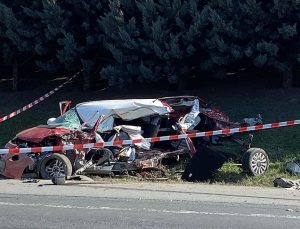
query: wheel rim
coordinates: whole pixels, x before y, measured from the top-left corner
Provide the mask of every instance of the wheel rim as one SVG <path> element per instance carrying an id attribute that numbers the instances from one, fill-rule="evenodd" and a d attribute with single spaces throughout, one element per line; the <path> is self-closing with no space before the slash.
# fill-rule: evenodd
<path id="1" fill-rule="evenodd" d="M 56 159 L 49 161 L 46 166 L 45 169 L 45 170 L 49 176 L 49 177 L 53 178 L 52 177 L 61 175 L 65 175 L 65 165 L 61 160 Z"/>
<path id="2" fill-rule="evenodd" d="M 251 167 L 252 171 L 256 174 L 262 174 L 266 172 L 268 165 L 268 160 L 266 155 L 261 152 L 258 152 L 253 155 L 251 162 Z"/>

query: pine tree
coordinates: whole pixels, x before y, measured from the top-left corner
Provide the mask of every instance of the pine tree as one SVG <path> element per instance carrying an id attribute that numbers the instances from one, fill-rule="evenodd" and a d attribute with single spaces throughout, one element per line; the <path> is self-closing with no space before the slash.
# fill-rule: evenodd
<path id="1" fill-rule="evenodd" d="M 12 67 L 14 78 L 13 88 L 17 89 L 18 70 L 20 65 L 26 63 L 29 58 L 33 59 L 38 67 L 49 72 L 73 72 L 85 68 L 83 86 L 86 91 L 90 86 L 90 77 L 96 73 L 102 68 L 100 75 L 108 81 L 110 85 L 124 86 L 131 83 L 148 83 L 162 80 L 183 85 L 187 78 L 193 76 L 200 77 L 204 74 L 220 77 L 229 69 L 238 69 L 244 67 L 254 67 L 258 70 L 265 68 L 278 70 L 283 76 L 283 86 L 287 88 L 291 86 L 294 74 L 300 63 L 299 25 L 300 13 L 300 2 L 296 0 L 247 0 L 243 1 L 225 0 L 66 0 L 37 0 L 31 1 L 11 0 L 2 0 L 0 4 L 0 37 L 1 61 Z M 109 64 L 104 67 L 105 62 Z"/>
<path id="2" fill-rule="evenodd" d="M 32 57 L 32 39 L 34 36 L 24 22 L 25 20 L 25 15 L 23 14 L 23 10 L 21 6 L 21 1 L 3 1 L 0 4 L 0 38 L 1 42 L 0 46 L 2 53 L 1 57 L 4 63 L 8 65 L 12 66 L 13 84 L 13 90 L 16 91 L 18 87 L 18 71 L 20 63 L 27 62 L 28 58 Z"/>
<path id="3" fill-rule="evenodd" d="M 299 65 L 297 58 L 300 51 L 299 36 L 297 32 L 297 23 L 299 19 L 300 8 L 299 7 L 300 2 L 296 0 L 281 1 L 277 0 L 268 0 L 264 1 L 260 0 L 235 1 L 231 0 L 217 0 L 209 2 L 210 16 L 210 28 L 207 33 L 207 50 L 213 63 L 219 65 L 224 69 L 229 66 L 240 68 L 239 64 L 249 66 L 252 64 L 258 68 L 264 68 L 277 69 L 283 76 L 283 87 L 287 88 L 291 87 L 293 72 Z"/>
<path id="4" fill-rule="evenodd" d="M 40 22 L 39 30 L 44 32 L 37 37 L 35 50 L 40 54 L 40 60 L 36 63 L 43 69 L 50 72 L 65 71 L 72 72 L 77 71 L 81 68 L 85 68 L 84 77 L 84 89 L 87 90 L 90 86 L 90 75 L 93 69 L 97 68 L 103 56 L 102 40 L 103 40 L 101 29 L 99 29 L 98 20 L 106 6 L 105 1 L 100 2 L 96 0 L 73 0 L 57 1 L 43 0 L 43 7 L 37 11 L 32 11 L 28 8 L 27 11 L 32 17 L 37 17 Z"/>
<path id="5" fill-rule="evenodd" d="M 257 68 L 269 68 L 276 69 L 284 75 L 284 87 L 290 87 L 293 76 L 293 72 L 299 65 L 299 35 L 297 31 L 300 11 L 298 0 L 289 0 L 285 1 L 275 0 L 248 0 L 244 1 L 224 0 L 210 0 L 205 1 L 195 0 L 160 0 L 132 1 L 112 0 L 110 4 L 110 10 L 101 20 L 101 24 L 105 33 L 106 41 L 106 47 L 111 53 L 115 62 L 102 69 L 101 74 L 104 78 L 108 79 L 111 85 L 115 84 L 122 85 L 135 81 L 144 82 L 156 81 L 163 78 L 173 82 L 177 82 L 192 74 L 201 75 L 205 70 L 219 77 L 226 69 L 233 68 L 238 69 L 245 66 L 253 66 Z"/>
<path id="6" fill-rule="evenodd" d="M 102 69 L 101 73 L 104 78 L 108 79 L 111 85 L 117 84 L 122 85 L 135 81 L 142 83 L 166 79 L 170 82 L 176 82 L 181 77 L 185 76 L 192 69 L 199 68 L 201 60 L 206 56 L 201 45 L 201 34 L 207 19 L 206 10 L 200 2 L 196 0 L 185 1 L 177 0 L 172 1 L 166 0 L 155 1 L 151 0 L 141 1 L 121 1 L 115 0 L 110 2 L 110 11 L 102 18 L 101 22 L 106 38 L 106 46 L 109 50 L 116 61 L 115 65 L 110 65 Z"/>

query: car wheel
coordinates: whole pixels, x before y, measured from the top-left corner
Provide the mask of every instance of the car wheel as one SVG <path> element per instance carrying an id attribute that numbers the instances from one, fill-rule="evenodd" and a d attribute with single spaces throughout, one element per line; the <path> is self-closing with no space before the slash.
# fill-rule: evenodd
<path id="1" fill-rule="evenodd" d="M 43 179 L 51 179 L 56 176 L 66 175 L 64 176 L 67 177 L 72 175 L 72 166 L 70 161 L 65 155 L 57 153 L 55 153 L 51 154 L 53 155 L 47 156 L 41 161 L 39 169 L 40 174 Z"/>
<path id="2" fill-rule="evenodd" d="M 267 154 L 263 149 L 257 148 L 249 148 L 245 153 L 242 158 L 242 165 L 243 171 L 249 175 L 255 176 L 259 176 L 264 174 L 267 172 L 269 165 L 269 159 Z"/>

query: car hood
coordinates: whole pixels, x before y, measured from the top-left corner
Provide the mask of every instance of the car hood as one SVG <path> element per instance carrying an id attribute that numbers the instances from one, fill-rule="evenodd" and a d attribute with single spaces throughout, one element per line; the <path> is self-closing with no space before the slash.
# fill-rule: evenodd
<path id="1" fill-rule="evenodd" d="M 32 128 L 23 131 L 18 134 L 17 135 L 16 137 L 24 141 L 26 141 L 34 143 L 39 143 L 45 139 L 47 137 L 57 135 L 59 136 L 65 134 L 70 133 L 70 130 L 64 128 L 60 128 L 47 126 L 40 126 Z"/>

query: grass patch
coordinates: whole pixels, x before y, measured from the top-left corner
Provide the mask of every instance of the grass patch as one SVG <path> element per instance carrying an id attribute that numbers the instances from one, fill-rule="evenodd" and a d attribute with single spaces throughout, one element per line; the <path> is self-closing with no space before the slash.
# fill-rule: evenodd
<path id="1" fill-rule="evenodd" d="M 263 176 L 249 176 L 243 173 L 242 174 L 242 169 L 238 165 L 231 163 L 225 163 L 221 169 L 216 173 L 212 181 L 211 180 L 212 183 L 221 184 L 235 184 L 247 186 L 269 186 L 269 187 L 273 186 L 273 180 L 279 177 L 283 177 L 291 179 L 299 179 L 300 177 L 300 176 L 294 175 L 288 174 L 290 173 L 285 172 L 285 163 L 283 162 L 278 162 L 276 163 L 272 163 L 270 166 L 267 174 Z"/>
<path id="2" fill-rule="evenodd" d="M 7 121 L 0 124 L 0 146 L 4 146 L 7 141 L 12 138 L 20 131 L 40 124 L 45 124 L 48 118 L 53 117 L 57 117 L 59 114 L 58 102 L 64 100 L 72 100 L 74 104 L 85 101 L 109 99 L 142 98 L 149 98 L 176 95 L 196 95 L 205 99 L 227 113 L 233 121 L 238 121 L 246 117 L 254 117 L 258 113 L 262 114 L 265 123 L 282 121 L 300 119 L 300 89 L 293 89 L 285 93 L 280 89 L 263 88 L 258 86 L 253 86 L 235 87 L 235 85 L 226 85 L 207 88 L 201 88 L 198 90 L 176 91 L 157 90 L 141 88 L 137 88 L 124 90 L 114 89 L 105 89 L 96 91 L 82 92 L 80 82 L 76 82 L 71 85 L 66 86 L 54 95 L 35 107 Z M 277 177 L 299 178 L 284 173 L 285 164 L 289 161 L 300 156 L 300 126 L 294 126 L 269 130 L 265 130 L 254 133 L 253 146 L 263 148 L 268 154 L 271 160 L 276 165 L 272 165 L 267 175 L 262 177 L 249 177 L 242 174 L 240 168 L 230 163 L 226 163 L 223 167 L 217 174 L 213 182 L 222 183 L 231 183 L 245 185 L 258 185 L 271 186 L 273 181 Z M 0 116 L 5 115 L 27 104 L 55 87 L 64 81 L 56 81 L 41 85 L 35 89 L 13 93 L 8 91 L 0 91 Z M 230 145 L 223 145 L 223 150 L 239 154 L 239 149 Z M 242 134 L 245 139 L 247 134 Z"/>

